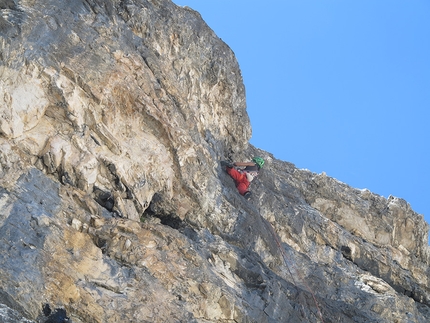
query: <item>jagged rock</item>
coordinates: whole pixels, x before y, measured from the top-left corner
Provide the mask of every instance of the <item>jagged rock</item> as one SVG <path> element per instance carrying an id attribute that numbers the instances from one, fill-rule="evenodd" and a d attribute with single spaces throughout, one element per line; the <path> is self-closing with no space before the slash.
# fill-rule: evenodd
<path id="1" fill-rule="evenodd" d="M 405 201 L 394 197 L 385 198 L 364 190 L 357 190 L 324 175 L 302 170 L 248 144 L 251 133 L 241 73 L 233 52 L 213 32 L 195 11 L 177 6 L 167 0 L 87 0 L 67 1 L 9 0 L 0 2 L 0 235 L 0 318 L 7 322 L 55 321 L 86 322 L 428 322 L 430 315 L 430 251 L 427 243 L 429 225 Z M 252 183 L 253 199 L 248 201 L 238 194 L 231 179 L 221 168 L 220 160 L 245 160 L 255 155 L 262 155 L 267 162 L 256 183 Z"/>
<path id="2" fill-rule="evenodd" d="M 35 323 L 35 321 L 28 320 L 16 311 L 8 307 L 3 304 L 0 304 L 0 322 L 5 323 Z"/>

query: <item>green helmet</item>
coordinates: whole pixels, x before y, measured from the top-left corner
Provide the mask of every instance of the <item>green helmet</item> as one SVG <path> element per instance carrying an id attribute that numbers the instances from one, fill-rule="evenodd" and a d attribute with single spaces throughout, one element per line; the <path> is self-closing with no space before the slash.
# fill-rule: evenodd
<path id="1" fill-rule="evenodd" d="M 263 158 L 259 157 L 255 157 L 251 160 L 254 162 L 260 167 L 258 168 L 262 168 L 265 162 Z"/>

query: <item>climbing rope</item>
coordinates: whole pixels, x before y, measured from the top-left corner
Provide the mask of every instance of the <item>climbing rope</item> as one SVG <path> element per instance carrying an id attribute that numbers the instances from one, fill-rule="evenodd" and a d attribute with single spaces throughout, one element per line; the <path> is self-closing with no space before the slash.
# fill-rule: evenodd
<path id="1" fill-rule="evenodd" d="M 293 274 L 288 263 L 288 258 L 285 251 L 282 247 L 278 236 L 274 230 L 272 225 L 266 219 L 262 217 L 260 213 L 254 205 L 246 204 L 241 206 L 250 213 L 259 214 L 264 224 L 269 230 L 275 239 L 275 240 L 284 260 L 287 269 L 289 273 L 292 278 L 293 282 L 297 289 L 298 284 L 296 282 Z M 311 294 L 319 315 L 321 322 L 324 323 L 323 317 L 321 311 L 319 307 L 314 293 L 306 283 L 299 271 L 295 270 L 299 277 L 299 278 L 310 294 Z M 308 321 L 308 319 L 304 307 L 303 302 L 301 305 L 303 310 L 303 314 Z M 238 204 L 231 201 L 232 205 L 236 205 Z M 299 297 L 301 295 L 299 292 Z"/>
<path id="2" fill-rule="evenodd" d="M 288 258 L 284 249 L 281 244 L 278 236 L 274 230 L 272 224 L 262 217 L 262 219 L 266 226 L 272 234 L 280 250 L 286 266 L 288 271 L 292 278 L 294 284 L 297 286 L 297 284 L 295 280 L 289 264 L 288 263 Z M 309 286 L 305 281 L 303 277 L 298 270 L 295 270 L 301 282 L 312 296 L 313 300 L 315 304 L 320 318 L 322 323 L 324 323 L 323 317 L 315 296 L 314 292 L 311 290 Z M 306 318 L 307 319 L 303 304 L 301 304 L 301 305 L 303 309 L 303 313 Z"/>

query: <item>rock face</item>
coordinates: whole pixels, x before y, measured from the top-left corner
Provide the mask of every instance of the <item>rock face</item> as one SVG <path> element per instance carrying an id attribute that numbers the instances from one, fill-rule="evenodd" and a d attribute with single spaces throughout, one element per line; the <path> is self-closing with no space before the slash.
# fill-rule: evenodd
<path id="1" fill-rule="evenodd" d="M 167 0 L 76 0 L 72 1 L 2 0 L 0 5 L 0 319 L 4 322 L 65 322 L 67 317 L 70 322 L 359 322 L 430 322 L 430 251 L 427 243 L 429 225 L 405 201 L 394 197 L 384 198 L 365 190 L 357 190 L 324 175 L 298 169 L 248 144 L 251 133 L 241 73 L 233 52 L 213 32 L 195 11 L 177 6 Z M 248 202 L 238 194 L 231 179 L 221 168 L 219 160 L 246 160 L 256 155 L 264 157 L 267 163 L 257 182 L 252 184 L 253 200 Z"/>

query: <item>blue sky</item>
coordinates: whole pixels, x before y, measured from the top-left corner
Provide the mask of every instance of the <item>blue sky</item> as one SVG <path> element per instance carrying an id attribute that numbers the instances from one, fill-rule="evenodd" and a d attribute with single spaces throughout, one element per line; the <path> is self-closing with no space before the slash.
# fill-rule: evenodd
<path id="1" fill-rule="evenodd" d="M 427 202 L 430 182 L 429 132 L 430 96 L 430 0 L 364 0 L 356 1 L 334 0 L 275 0 L 265 2 L 248 0 L 173 0 L 177 5 L 188 6 L 199 12 L 207 23 L 234 51 L 241 69 L 246 89 L 247 107 L 253 131 L 251 144 L 273 154 L 277 158 L 317 173 L 323 172 L 355 188 L 365 188 L 384 197 L 391 195 L 402 198 L 409 202 L 413 210 L 423 215 L 430 223 L 430 207 Z"/>

